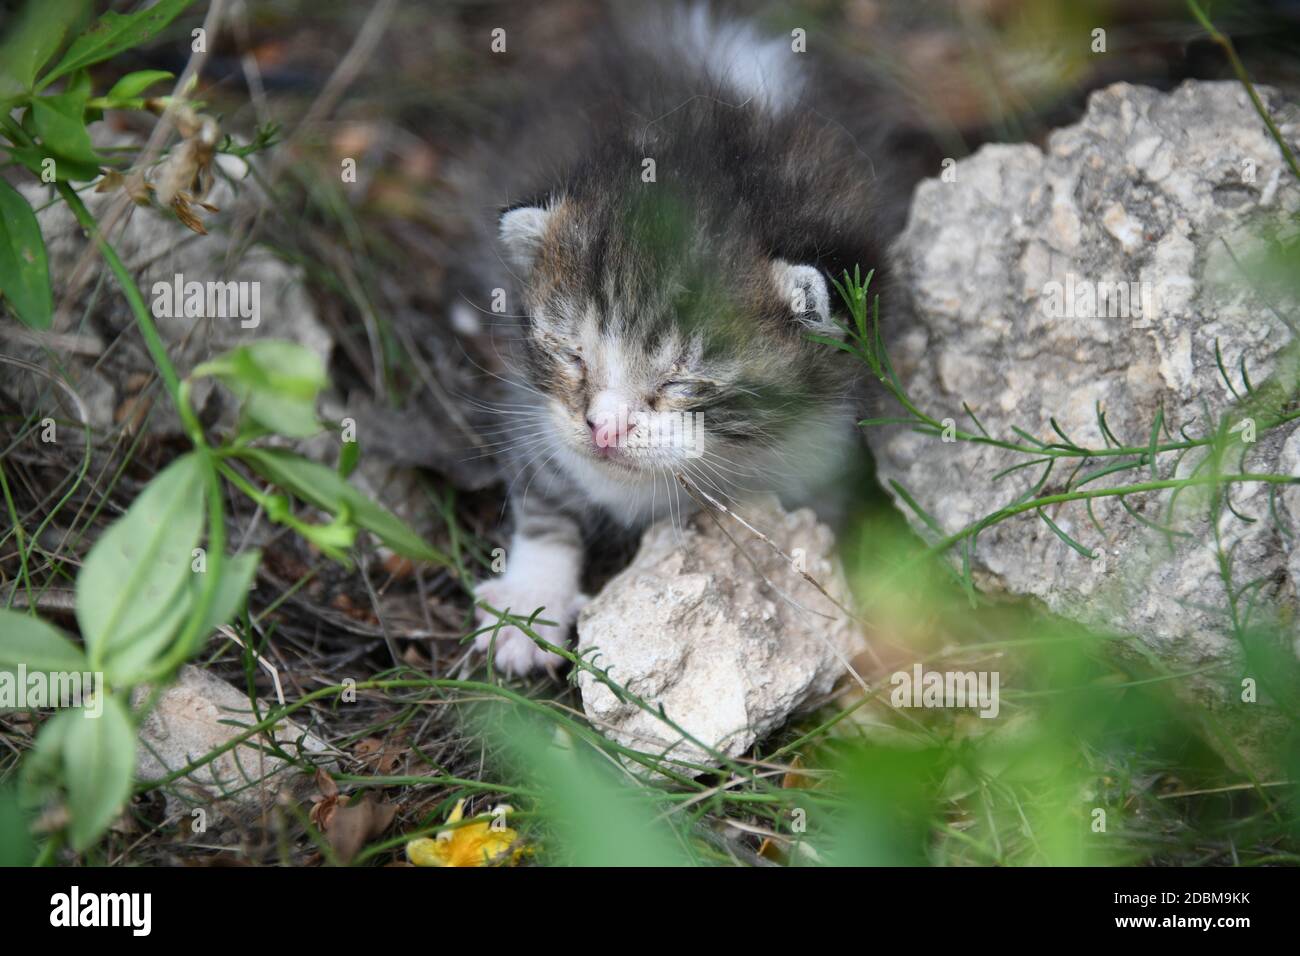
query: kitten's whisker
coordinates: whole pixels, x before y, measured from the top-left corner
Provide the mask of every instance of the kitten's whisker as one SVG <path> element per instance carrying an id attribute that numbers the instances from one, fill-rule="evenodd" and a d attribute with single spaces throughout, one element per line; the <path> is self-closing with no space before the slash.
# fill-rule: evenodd
<path id="1" fill-rule="evenodd" d="M 483 436 L 492 437 L 504 435 L 518 434 L 537 433 L 543 423 L 539 421 L 533 422 L 521 422 L 482 431 Z"/>
<path id="2" fill-rule="evenodd" d="M 507 501 L 511 499 L 515 485 L 521 477 L 528 473 L 532 466 L 548 449 L 550 445 L 544 445 L 541 450 L 532 455 L 518 470 L 507 489 L 506 497 Z M 558 449 L 560 442 L 556 440 L 555 444 Z"/>
<path id="3" fill-rule="evenodd" d="M 520 498 L 521 506 L 526 505 L 529 490 L 537 474 L 544 470 L 553 458 L 563 450 L 563 446 L 560 442 L 552 453 L 533 474 L 526 485 Z"/>
<path id="4" fill-rule="evenodd" d="M 712 468 L 705 463 L 700 463 L 701 467 L 698 471 L 695 466 L 696 462 L 682 462 L 682 469 L 687 472 L 694 478 L 703 484 L 707 484 L 717 495 L 729 501 L 733 500 L 732 494 L 724 489 L 715 481 L 715 477 L 724 484 L 730 484 L 717 476 L 711 476 L 703 471 L 704 466 Z"/>
<path id="5" fill-rule="evenodd" d="M 547 396 L 543 393 L 523 380 L 515 380 L 509 379 L 480 365 L 469 353 L 460 342 L 461 353 L 467 362 L 484 374 L 513 388 L 518 388 L 532 393 L 546 401 Z M 493 342 L 494 351 L 500 359 L 501 357 L 495 342 Z M 509 363 L 503 360 L 503 364 L 509 369 Z"/>
<path id="6" fill-rule="evenodd" d="M 548 440 L 548 436 L 538 436 L 522 441 L 509 440 L 477 446 L 483 450 L 481 455 L 476 457 L 499 456 L 514 451 L 520 451 L 534 447 L 540 442 Z"/>

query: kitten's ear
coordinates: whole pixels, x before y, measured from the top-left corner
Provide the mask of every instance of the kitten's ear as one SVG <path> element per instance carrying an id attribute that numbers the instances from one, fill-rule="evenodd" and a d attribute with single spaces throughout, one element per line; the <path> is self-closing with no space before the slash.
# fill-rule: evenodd
<path id="1" fill-rule="evenodd" d="M 526 274 L 531 271 L 547 227 L 555 208 L 531 205 L 509 209 L 502 214 L 499 223 L 499 236 L 507 256 L 512 264 Z"/>
<path id="2" fill-rule="evenodd" d="M 772 261 L 772 275 L 777 288 L 795 320 L 811 331 L 834 335 L 842 330 L 831 320 L 828 284 L 820 270 L 812 266 L 796 265 L 778 259 Z"/>

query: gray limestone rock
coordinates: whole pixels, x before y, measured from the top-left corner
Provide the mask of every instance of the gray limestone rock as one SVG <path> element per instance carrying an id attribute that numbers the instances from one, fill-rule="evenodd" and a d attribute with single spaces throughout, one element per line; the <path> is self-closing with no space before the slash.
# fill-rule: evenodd
<path id="1" fill-rule="evenodd" d="M 732 757 L 743 753 L 800 709 L 829 691 L 862 646 L 859 627 L 798 574 L 791 563 L 728 516 L 717 516 L 735 544 L 708 515 L 698 514 L 686 520 L 680 531 L 668 520 L 648 528 L 635 559 L 586 606 L 578 619 L 578 652 L 598 651 L 590 659 L 616 682 L 664 712 L 695 739 Z M 739 512 L 842 604 L 848 606 L 848 589 L 833 553 L 834 535 L 808 508 L 788 514 L 770 497 L 747 503 Z M 708 755 L 655 716 L 617 696 L 591 674 L 578 676 L 584 709 L 592 723 L 621 744 L 643 751 L 666 752 L 685 761 L 709 763 Z"/>
<path id="2" fill-rule="evenodd" d="M 1097 408 L 1123 446 L 1145 447 L 1161 409 L 1170 436 L 1201 437 L 1223 414 L 1236 415 L 1237 399 L 1217 365 L 1216 342 L 1234 388 L 1243 394 L 1242 364 L 1257 387 L 1278 369 L 1299 317 L 1296 277 L 1273 282 L 1261 268 L 1261 255 L 1300 232 L 1300 187 L 1239 83 L 1188 83 L 1168 94 L 1121 83 L 1093 94 L 1081 123 L 1052 133 L 1046 152 L 1030 145 L 990 145 L 956 164 L 952 180 L 931 179 L 917 187 L 907 228 L 892 251 L 900 287 L 910 292 L 911 305 L 885 317 L 890 353 L 907 392 L 929 415 L 975 433 L 963 401 L 996 438 L 1016 441 L 1015 426 L 1046 442 L 1060 441 L 1051 420 L 1080 447 L 1106 448 Z M 1182 676 L 1173 686 L 1217 719 L 1224 734 L 1212 739 L 1232 762 L 1263 766 L 1275 713 L 1263 692 L 1258 703 L 1242 702 L 1243 679 L 1257 676 L 1226 622 L 1227 597 L 1204 495 L 1185 491 L 1171 523 L 1187 536 L 1169 537 L 1146 523 L 1165 524 L 1170 490 L 1129 496 L 1130 514 L 1114 497 L 1094 501 L 1097 530 L 1081 501 L 1052 506 L 1048 517 L 1096 555 L 1092 560 L 1071 549 L 1032 511 L 980 532 L 971 561 L 977 585 L 986 590 L 1037 597 L 1056 613 L 1136 639 L 1114 645 Z M 1025 469 L 993 482 L 996 472 L 1028 459 L 1024 454 L 888 426 L 868 433 L 883 482 L 900 482 L 950 535 L 1016 499 L 1038 479 L 1042 468 Z M 1252 524 L 1225 511 L 1218 523 L 1223 547 L 1232 551 L 1235 588 L 1262 577 L 1256 598 L 1263 604 L 1294 610 L 1300 559 L 1292 531 L 1300 530 L 1300 489 L 1288 488 L 1270 509 L 1269 485 L 1246 483 L 1231 486 L 1231 505 Z M 1261 472 L 1300 475 L 1300 434 L 1291 423 L 1255 437 L 1244 429 L 1227 466 Z M 1260 91 L 1293 151 L 1300 139 L 1300 110 L 1267 89 Z M 1159 455 L 1160 478 L 1190 475 L 1205 453 Z M 1096 489 L 1150 479 L 1146 465 L 1091 482 Z M 1077 459 L 1058 464 L 1050 488 L 1066 480 Z M 899 497 L 897 503 L 921 533 L 934 537 Z M 1089 460 L 1085 474 L 1117 459 Z"/>

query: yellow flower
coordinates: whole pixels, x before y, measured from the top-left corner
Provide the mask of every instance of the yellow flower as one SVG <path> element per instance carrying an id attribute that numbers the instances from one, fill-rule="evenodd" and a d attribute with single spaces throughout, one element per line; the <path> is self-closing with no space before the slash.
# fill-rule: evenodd
<path id="1" fill-rule="evenodd" d="M 512 808 L 507 805 L 499 805 L 492 810 L 493 822 L 478 822 L 438 833 L 435 838 L 418 838 L 407 843 L 406 851 L 409 859 L 415 866 L 446 867 L 472 867 L 516 864 L 527 850 L 522 846 L 517 846 L 517 832 L 504 826 L 506 817 Z M 462 821 L 464 800 L 459 800 L 446 821 L 452 824 Z"/>

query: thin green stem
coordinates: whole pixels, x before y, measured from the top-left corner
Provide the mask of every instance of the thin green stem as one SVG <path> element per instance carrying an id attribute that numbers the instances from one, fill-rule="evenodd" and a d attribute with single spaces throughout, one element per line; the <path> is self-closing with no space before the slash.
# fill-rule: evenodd
<path id="1" fill-rule="evenodd" d="M 21 520 L 13 499 L 3 464 L 4 460 L 0 459 L 0 485 L 8 512 L 12 521 L 17 546 L 21 576 L 27 597 L 29 612 L 34 610 L 35 606 L 29 568 L 29 554 L 25 542 Z"/>
<path id="2" fill-rule="evenodd" d="M 1186 0 L 1190 11 L 1209 35 L 1211 40 L 1223 49 L 1235 74 L 1244 87 L 1255 109 L 1280 149 L 1284 159 L 1295 177 L 1300 181 L 1300 165 L 1260 98 L 1230 38 L 1220 32 L 1201 8 L 1197 0 Z"/>
<path id="3" fill-rule="evenodd" d="M 76 192 L 65 182 L 59 182 L 57 187 L 60 194 L 68 204 L 79 224 L 88 232 L 119 284 L 151 356 L 178 411 L 185 417 L 182 409 L 181 382 L 151 315 L 129 271 L 112 246 L 102 235 L 97 221 Z M 201 431 L 191 436 L 196 445 L 204 444 Z"/>
<path id="4" fill-rule="evenodd" d="M 1010 505 L 988 515 L 960 531 L 945 538 L 929 548 L 925 554 L 939 554 L 958 542 L 979 533 L 986 528 L 1007 518 L 1051 504 L 1140 493 L 1150 491 L 1227 483 L 1258 482 L 1272 484 L 1300 484 L 1300 478 L 1286 475 L 1264 474 L 1241 474 L 1151 481 L 1109 488 L 1053 494 Z"/>

